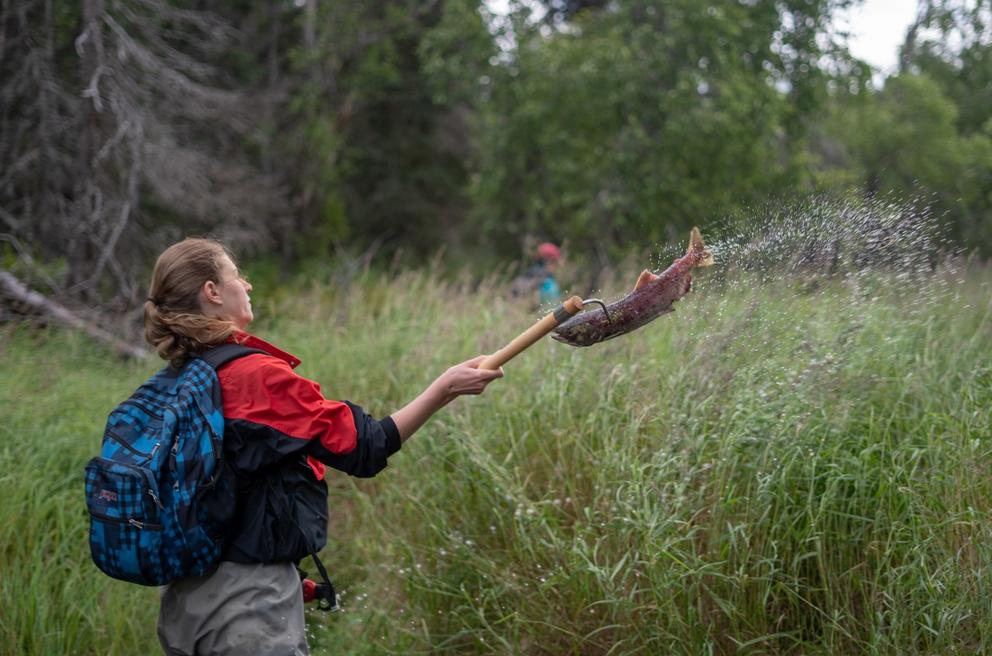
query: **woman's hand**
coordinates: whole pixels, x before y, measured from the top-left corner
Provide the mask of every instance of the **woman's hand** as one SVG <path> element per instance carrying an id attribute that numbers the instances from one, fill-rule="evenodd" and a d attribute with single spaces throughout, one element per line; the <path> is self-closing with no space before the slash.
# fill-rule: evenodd
<path id="1" fill-rule="evenodd" d="M 482 393 L 491 381 L 504 375 L 502 368 L 494 371 L 478 369 L 478 365 L 488 356 L 481 355 L 451 367 L 443 373 L 419 396 L 401 409 L 391 415 L 403 442 L 414 433 L 436 412 L 459 396 L 468 394 L 475 395 Z"/>
<path id="2" fill-rule="evenodd" d="M 495 370 L 487 370 L 479 369 L 478 365 L 488 356 L 480 355 L 471 359 L 453 366 L 446 370 L 434 383 L 443 397 L 445 404 L 462 395 L 477 395 L 482 393 L 491 381 L 504 375 L 502 368 Z"/>

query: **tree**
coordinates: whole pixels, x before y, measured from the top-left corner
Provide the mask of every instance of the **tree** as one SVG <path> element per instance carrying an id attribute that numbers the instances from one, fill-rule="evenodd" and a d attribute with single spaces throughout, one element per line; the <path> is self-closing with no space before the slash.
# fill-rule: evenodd
<path id="1" fill-rule="evenodd" d="M 988 0 L 925 0 L 922 4 L 917 19 L 908 31 L 906 39 L 900 50 L 900 72 L 926 75 L 938 83 L 959 109 L 957 124 L 962 134 L 969 135 L 983 132 L 992 116 L 992 2 Z"/>
<path id="2" fill-rule="evenodd" d="M 236 89 L 219 64 L 237 35 L 228 22 L 215 13 L 187 9 L 162 0 L 86 0 L 82 5 L 28 0 L 2 16 L 0 106 L 0 198 L 8 238 L 26 274 L 44 282 L 51 294 L 89 304 L 110 301 L 120 311 L 141 301 L 151 253 L 192 230 L 228 238 L 234 245 L 261 244 L 270 239 L 270 221 L 281 212 L 281 192 L 272 179 L 259 173 L 244 151 L 244 141 L 253 127 L 251 112 L 265 97 L 248 104 L 248 89 Z"/>
<path id="3" fill-rule="evenodd" d="M 985 0 L 977 2 L 924 2 L 901 50 L 900 74 L 888 78 L 880 90 L 863 89 L 853 95 L 842 89 L 831 99 L 830 111 L 816 147 L 821 165 L 817 175 L 821 182 L 850 182 L 868 196 L 893 193 L 905 198 L 923 196 L 944 219 L 950 230 L 949 238 L 987 253 L 992 252 L 992 99 L 992 59 L 989 54 L 992 43 L 990 4 Z"/>
<path id="4" fill-rule="evenodd" d="M 831 29 L 831 15 L 847 2 L 613 2 L 598 10 L 578 11 L 554 30 L 528 20 L 530 7 L 520 7 L 512 20 L 516 45 L 494 79 L 491 98 L 484 107 L 482 162 L 474 192 L 477 221 L 508 252 L 513 252 L 528 232 L 582 243 L 584 249 L 598 249 L 598 260 L 630 247 L 642 248 L 733 208 L 803 183 L 803 133 L 829 81 L 838 74 L 828 64 L 843 55 Z"/>
<path id="5" fill-rule="evenodd" d="M 301 212 L 300 235 L 310 243 L 301 250 L 312 255 L 326 253 L 329 245 L 345 242 L 392 251 L 402 247 L 418 255 L 434 252 L 442 243 L 456 243 L 463 235 L 467 203 L 465 191 L 472 156 L 472 117 L 493 45 L 476 2 L 449 0 L 426 3 L 409 0 L 393 0 L 385 3 L 343 2 L 319 4 L 314 47 L 295 50 L 295 69 L 304 79 L 293 93 L 289 111 L 296 126 L 287 130 L 299 173 L 293 192 Z"/>

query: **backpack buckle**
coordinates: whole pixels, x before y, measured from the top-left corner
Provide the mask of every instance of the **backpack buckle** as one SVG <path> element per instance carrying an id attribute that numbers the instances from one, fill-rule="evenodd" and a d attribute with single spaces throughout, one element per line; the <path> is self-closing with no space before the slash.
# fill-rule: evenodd
<path id="1" fill-rule="evenodd" d="M 324 583 L 319 583 L 306 577 L 306 573 L 300 570 L 301 582 L 304 604 L 315 600 L 317 609 L 324 611 L 336 612 L 341 610 L 339 597 L 332 583 L 328 580 Z"/>

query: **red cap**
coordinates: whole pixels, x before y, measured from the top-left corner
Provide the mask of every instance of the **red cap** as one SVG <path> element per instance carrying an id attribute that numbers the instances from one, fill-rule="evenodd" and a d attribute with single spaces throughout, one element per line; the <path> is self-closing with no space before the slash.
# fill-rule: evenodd
<path id="1" fill-rule="evenodd" d="M 550 242 L 546 242 L 539 245 L 537 249 L 537 253 L 539 257 L 548 260 L 554 260 L 556 261 L 561 259 L 561 251 L 557 246 Z"/>

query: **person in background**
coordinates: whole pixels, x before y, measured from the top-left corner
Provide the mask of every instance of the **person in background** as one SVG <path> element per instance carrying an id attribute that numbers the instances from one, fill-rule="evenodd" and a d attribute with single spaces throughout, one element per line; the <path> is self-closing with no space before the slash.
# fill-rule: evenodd
<path id="1" fill-rule="evenodd" d="M 511 292 L 514 297 L 533 299 L 539 307 L 557 303 L 560 298 L 560 288 L 555 275 L 561 262 L 562 257 L 561 250 L 554 243 L 544 242 L 537 247 L 533 264 L 523 273 L 514 280 L 511 285 Z"/>

